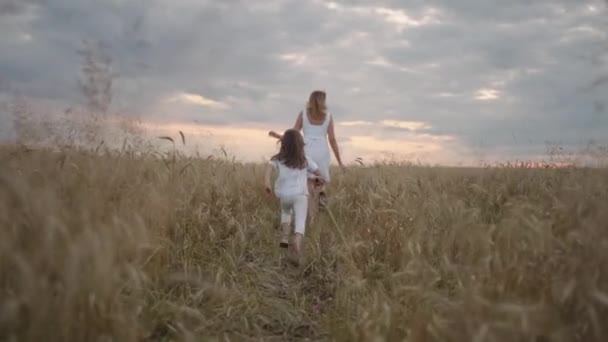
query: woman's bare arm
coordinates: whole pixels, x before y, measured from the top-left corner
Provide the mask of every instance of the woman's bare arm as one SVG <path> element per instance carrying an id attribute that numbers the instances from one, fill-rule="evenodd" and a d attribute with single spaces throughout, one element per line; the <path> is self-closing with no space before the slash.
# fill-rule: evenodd
<path id="1" fill-rule="evenodd" d="M 334 123 L 333 118 L 334 117 L 330 118 L 330 122 L 328 128 L 328 136 L 329 142 L 340 167 L 344 167 L 341 158 L 337 141 L 335 134 Z"/>

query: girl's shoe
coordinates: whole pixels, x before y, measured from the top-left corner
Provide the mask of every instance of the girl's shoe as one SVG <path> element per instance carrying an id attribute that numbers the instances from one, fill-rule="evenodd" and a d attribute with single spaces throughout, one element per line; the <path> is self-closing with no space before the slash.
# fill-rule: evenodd
<path id="1" fill-rule="evenodd" d="M 291 232 L 291 228 L 289 224 L 282 224 L 281 227 L 282 231 L 281 238 L 279 246 L 282 248 L 288 248 L 289 244 L 289 237 Z"/>

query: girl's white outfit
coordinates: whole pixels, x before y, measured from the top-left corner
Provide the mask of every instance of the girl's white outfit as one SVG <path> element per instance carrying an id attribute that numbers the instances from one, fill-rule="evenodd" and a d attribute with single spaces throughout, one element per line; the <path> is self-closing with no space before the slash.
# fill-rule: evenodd
<path id="1" fill-rule="evenodd" d="M 276 196 L 280 199 L 281 213 L 281 224 L 290 224 L 292 217 L 291 213 L 293 209 L 295 216 L 295 233 L 305 234 L 305 227 L 308 204 L 308 185 L 307 187 L 308 173 L 314 172 L 320 168 L 317 165 L 312 159 L 307 156 L 307 167 L 300 169 L 289 168 L 281 162 L 277 160 L 271 160 L 270 162 L 278 172 L 278 176 L 275 182 L 274 191 Z"/>
<path id="2" fill-rule="evenodd" d="M 320 172 L 326 183 L 330 181 L 330 175 L 329 171 L 330 165 L 330 152 L 327 140 L 327 133 L 330 120 L 330 114 L 326 113 L 325 121 L 320 125 L 312 125 L 308 117 L 307 110 L 302 111 L 303 123 L 302 127 L 305 146 L 305 154 L 309 157 L 318 165 Z"/>

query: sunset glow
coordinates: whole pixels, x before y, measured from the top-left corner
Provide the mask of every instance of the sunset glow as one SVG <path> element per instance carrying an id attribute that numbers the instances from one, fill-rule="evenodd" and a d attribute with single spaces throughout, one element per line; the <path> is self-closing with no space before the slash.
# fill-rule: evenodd
<path id="1" fill-rule="evenodd" d="M 355 159 L 362 158 L 369 161 L 382 160 L 389 156 L 404 160 L 418 160 L 432 163 L 443 162 L 447 164 L 454 164 L 469 160 L 464 156 L 453 152 L 459 144 L 453 137 L 424 134 L 418 134 L 408 137 L 393 138 L 389 137 L 380 137 L 382 125 L 369 124 L 367 134 L 362 135 L 350 130 L 359 126 L 346 122 L 341 132 L 348 139 L 341 139 L 340 145 L 342 157 L 346 163 L 352 163 Z M 224 148 L 229 153 L 236 156 L 238 160 L 247 161 L 254 161 L 266 160 L 279 150 L 276 139 L 268 137 L 268 131 L 273 128 L 244 126 L 219 126 L 195 124 L 165 123 L 153 123 L 149 122 L 143 124 L 151 137 L 158 136 L 168 136 L 173 138 L 179 146 L 180 131 L 185 134 L 187 145 L 178 147 L 187 152 L 195 152 L 212 154 L 220 148 Z M 424 123 L 408 122 L 388 122 L 395 126 L 404 128 L 409 127 L 414 129 L 426 127 Z M 367 125 L 366 121 L 357 124 Z M 163 142 L 159 140 L 158 144 L 162 146 Z M 336 160 L 332 155 L 332 164 Z"/>

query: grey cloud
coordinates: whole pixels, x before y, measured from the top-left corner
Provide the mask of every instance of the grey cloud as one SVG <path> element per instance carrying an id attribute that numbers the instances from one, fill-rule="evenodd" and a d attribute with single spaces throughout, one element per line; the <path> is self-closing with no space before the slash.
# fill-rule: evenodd
<path id="1" fill-rule="evenodd" d="M 374 5 L 404 11 L 416 19 L 428 13 L 430 8 L 436 9 L 442 23 L 396 30 L 395 25 L 370 12 L 350 13 L 330 10 L 319 1 L 269 1 L 265 2 L 180 0 L 173 2 L 137 0 L 111 3 L 88 0 L 57 0 L 29 4 L 28 8 L 37 7 L 37 17 L 25 24 L 33 38 L 29 43 L 15 42 L 14 34 L 0 33 L 0 74 L 5 85 L 0 92 L 10 88 L 37 97 L 60 98 L 68 102 L 78 101 L 77 81 L 80 60 L 76 52 L 84 38 L 100 42 L 112 59 L 116 75 L 115 89 L 117 101 L 153 119 L 216 124 L 261 124 L 291 126 L 311 89 L 322 88 L 328 91 L 330 108 L 337 120 L 412 120 L 429 122 L 432 127 L 429 133 L 455 136 L 474 148 L 480 141 L 493 148 L 521 152 L 512 135 L 531 138 L 538 149 L 548 139 L 561 138 L 570 143 L 590 137 L 600 139 L 608 135 L 606 115 L 597 110 L 605 84 L 586 91 L 606 69 L 606 28 L 602 22 L 605 12 L 594 14 L 586 11 L 587 4 L 602 5 L 599 1 L 576 1 L 557 0 L 494 2 L 483 0 L 447 1 L 395 0 L 375 1 Z M 230 104 L 228 111 L 182 105 L 160 105 L 163 98 L 181 90 Z M 479 88 L 498 89 L 501 97 L 494 101 L 475 101 L 472 97 Z M 337 1 L 345 8 L 371 7 L 368 1 Z M 581 25 L 605 33 L 603 38 L 587 31 L 572 31 Z M 300 64 L 278 57 L 289 53 L 301 55 Z M 15 18 L 30 10 L 19 5 L 19 10 L 11 10 Z M 382 58 L 388 65 L 374 65 L 367 62 Z"/>
<path id="2" fill-rule="evenodd" d="M 19 15 L 27 11 L 32 5 L 40 4 L 43 0 L 0 0 L 0 16 L 6 16 Z"/>
<path id="3" fill-rule="evenodd" d="M 487 103 L 464 101 L 460 98 L 446 99 L 420 99 L 425 95 L 420 93 L 415 105 L 424 108 L 434 107 L 430 121 L 437 132 L 458 134 L 471 143 L 477 140 L 486 140 L 491 145 L 510 144 L 509 139 L 512 131 L 528 136 L 535 140 L 563 138 L 566 142 L 589 138 L 602 138 L 608 129 L 608 123 L 590 109 L 598 99 L 599 94 L 585 93 L 577 90 L 593 82 L 595 73 L 607 71 L 594 66 L 579 55 L 598 48 L 603 42 L 597 38 L 579 38 L 567 43 L 559 43 L 567 30 L 580 25 L 590 25 L 601 30 L 597 17 L 591 17 L 578 13 L 545 18 L 545 22 L 532 20 L 505 28 L 485 26 L 486 30 L 479 32 L 479 21 L 468 23 L 462 20 L 467 16 L 456 17 L 456 21 L 434 29 L 405 32 L 413 47 L 389 51 L 387 57 L 398 64 L 419 63 L 427 57 L 441 66 L 436 71 L 436 80 L 443 80 L 415 88 L 427 92 L 470 92 L 482 87 L 499 89 L 505 97 L 512 97 L 516 103 L 501 100 Z M 507 81 L 505 86 L 491 86 L 497 80 L 504 79 L 510 72 L 516 79 Z M 526 74 L 525 69 L 539 69 L 539 74 Z M 577 6 L 567 5 L 572 9 L 580 9 L 584 3 Z M 447 80 L 457 80 L 452 86 Z M 425 76 L 428 81 L 433 77 Z"/>

